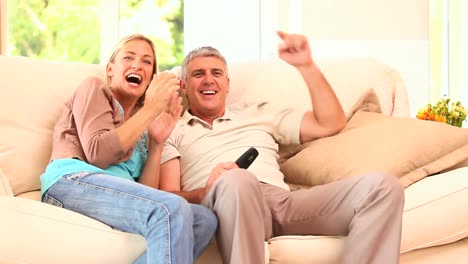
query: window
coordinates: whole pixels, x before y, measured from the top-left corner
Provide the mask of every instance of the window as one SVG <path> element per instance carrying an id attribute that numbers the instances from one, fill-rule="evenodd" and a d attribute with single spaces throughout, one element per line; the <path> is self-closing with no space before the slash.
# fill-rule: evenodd
<path id="1" fill-rule="evenodd" d="M 468 105 L 468 3 L 464 0 L 430 0 L 430 49 L 431 103 L 435 102 L 444 95 L 449 97 L 454 101 L 459 99 L 466 108 Z"/>
<path id="2" fill-rule="evenodd" d="M 64 61 L 72 61 L 90 63 L 105 63 L 112 50 L 114 45 L 121 37 L 133 33 L 140 33 L 146 35 L 155 42 L 160 70 L 168 69 L 181 63 L 183 56 L 183 0 L 40 0 L 30 0 L 26 1 L 12 0 L 7 0 L 0 9 L 2 13 L 7 13 L 8 18 L 6 22 L 7 26 L 1 25 L 3 29 L 7 28 L 7 43 L 0 46 L 4 54 L 25 56 L 35 58 Z"/>

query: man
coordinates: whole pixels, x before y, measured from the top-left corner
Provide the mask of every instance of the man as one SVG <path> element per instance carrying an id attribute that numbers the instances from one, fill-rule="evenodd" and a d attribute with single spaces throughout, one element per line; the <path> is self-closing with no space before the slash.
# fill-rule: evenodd
<path id="1" fill-rule="evenodd" d="M 278 144 L 302 143 L 338 133 L 347 123 L 341 106 L 334 92 L 313 60 L 307 40 L 304 36 L 277 32 L 283 42 L 279 47 L 279 57 L 297 69 L 307 85 L 313 105 L 313 111 L 302 112 L 292 109 L 276 109 L 267 103 L 261 103 L 236 107 L 226 107 L 226 96 L 230 89 L 226 60 L 215 48 L 205 47 L 194 50 L 187 55 L 182 66 L 181 87 L 188 100 L 189 108 L 179 121 L 165 145 L 162 158 L 160 188 L 181 195 L 189 201 L 207 206 L 217 214 L 219 221 L 217 241 L 224 263 L 264 263 L 264 241 L 274 236 L 287 235 L 326 235 L 347 236 L 342 263 L 398 263 L 401 233 L 401 221 L 404 199 L 403 188 L 394 177 L 379 174 L 365 175 L 303 190 L 291 192 L 285 183 L 277 161 L 278 155 Z M 233 161 L 252 145 L 260 154 L 248 170 L 238 168 Z"/>

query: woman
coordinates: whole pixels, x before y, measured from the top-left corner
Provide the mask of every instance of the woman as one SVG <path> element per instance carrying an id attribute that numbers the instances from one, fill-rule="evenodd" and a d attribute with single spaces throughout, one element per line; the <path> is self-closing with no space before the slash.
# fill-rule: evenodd
<path id="1" fill-rule="evenodd" d="M 50 162 L 41 178 L 42 201 L 77 212 L 98 220 L 116 229 L 145 236 L 147 243 L 147 252 L 138 259 L 138 263 L 193 263 L 206 247 L 211 239 L 217 227 L 217 220 L 214 214 L 205 207 L 189 203 L 176 195 L 157 190 L 159 183 L 159 162 L 163 144 L 171 132 L 182 110 L 181 99 L 178 95 L 179 83 L 174 74 L 166 72 L 156 74 L 157 68 L 154 44 L 147 37 L 137 34 L 122 39 L 113 53 L 106 67 L 107 85 L 100 78 L 90 77 L 83 81 L 69 100 L 54 129 L 53 146 Z"/>

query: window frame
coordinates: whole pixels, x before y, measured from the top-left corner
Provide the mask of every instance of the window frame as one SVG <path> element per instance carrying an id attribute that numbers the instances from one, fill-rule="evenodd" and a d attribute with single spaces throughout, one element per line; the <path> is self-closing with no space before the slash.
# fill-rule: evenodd
<path id="1" fill-rule="evenodd" d="M 1 0 L 0 3 L 0 55 L 7 55 L 8 34 L 8 30 L 7 23 L 8 18 L 7 5 L 8 1 Z"/>

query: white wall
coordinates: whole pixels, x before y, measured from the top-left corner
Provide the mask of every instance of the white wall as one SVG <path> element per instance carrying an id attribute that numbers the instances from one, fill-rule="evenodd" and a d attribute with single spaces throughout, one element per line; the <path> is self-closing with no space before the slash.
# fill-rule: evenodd
<path id="1" fill-rule="evenodd" d="M 258 59 L 260 52 L 260 11 L 259 0 L 185 0 L 184 3 L 184 49 L 186 53 L 196 47 L 209 45 L 215 47 L 220 50 L 229 62 L 241 61 L 251 59 Z"/>
<path id="2" fill-rule="evenodd" d="M 410 101 L 411 114 L 414 116 L 419 108 L 425 106 L 429 99 L 429 5 L 428 0 L 277 0 L 185 0 L 185 52 L 197 46 L 209 44 L 219 48 L 230 62 L 264 59 L 270 59 L 276 56 L 275 50 L 277 45 L 276 30 L 301 33 L 308 37 L 316 59 L 362 57 L 376 58 L 398 70 L 407 84 Z"/>

